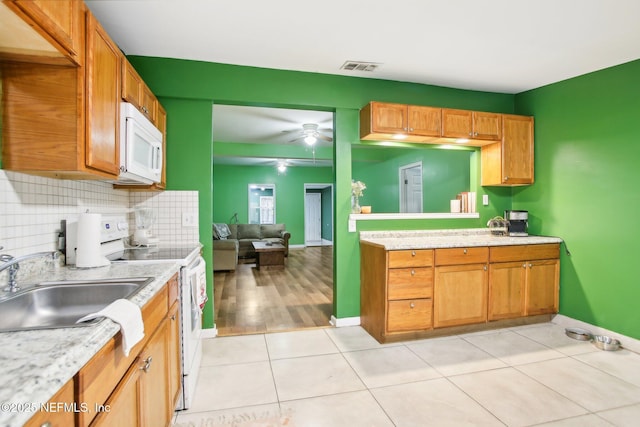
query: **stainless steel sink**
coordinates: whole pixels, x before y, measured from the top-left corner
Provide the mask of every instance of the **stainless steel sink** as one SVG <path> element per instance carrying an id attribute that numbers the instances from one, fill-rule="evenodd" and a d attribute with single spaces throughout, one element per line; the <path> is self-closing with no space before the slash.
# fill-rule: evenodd
<path id="1" fill-rule="evenodd" d="M 117 299 L 134 297 L 146 284 L 151 282 L 154 278 L 142 278 L 108 279 L 89 281 L 69 281 L 43 282 L 35 286 L 12 295 L 5 299 L 0 300 L 0 332 L 86 326 L 98 322 L 100 318 L 90 321 L 77 324 L 76 321 L 86 315 L 101 310 Z"/>

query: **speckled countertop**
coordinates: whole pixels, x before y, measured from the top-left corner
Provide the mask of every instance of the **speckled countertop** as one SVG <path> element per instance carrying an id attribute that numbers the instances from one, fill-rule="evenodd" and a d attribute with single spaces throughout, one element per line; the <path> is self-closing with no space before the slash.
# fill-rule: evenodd
<path id="1" fill-rule="evenodd" d="M 541 236 L 512 237 L 508 236 L 493 236 L 487 228 L 479 228 L 477 229 L 424 230 L 400 231 L 360 231 L 360 240 L 381 246 L 388 250 L 425 249 L 461 247 L 519 245 L 554 243 L 561 243 L 562 239 L 557 237 Z"/>
<path id="2" fill-rule="evenodd" d="M 14 427 L 21 426 L 32 416 L 32 412 L 11 410 L 4 404 L 11 403 L 18 405 L 43 405 L 97 353 L 119 330 L 119 325 L 106 318 L 93 325 L 83 327 L 0 333 L 0 422 L 0 426 Z M 39 273 L 48 281 L 61 280 L 90 280 L 108 278 L 154 277 L 156 278 L 130 300 L 141 307 L 152 298 L 173 275 L 179 271 L 180 264 L 176 262 L 159 263 L 115 264 L 104 267 L 88 269 L 49 266 Z"/>

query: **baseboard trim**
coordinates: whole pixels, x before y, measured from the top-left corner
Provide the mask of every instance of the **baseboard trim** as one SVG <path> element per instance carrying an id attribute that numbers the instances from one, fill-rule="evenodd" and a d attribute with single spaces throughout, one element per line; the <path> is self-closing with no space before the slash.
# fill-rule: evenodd
<path id="1" fill-rule="evenodd" d="M 290 243 L 289 248 L 290 249 L 304 249 L 306 246 L 304 244 L 292 245 Z"/>
<path id="2" fill-rule="evenodd" d="M 553 318 L 552 323 L 567 327 L 577 327 L 588 330 L 595 335 L 604 335 L 613 337 L 621 342 L 622 347 L 637 353 L 640 353 L 640 340 L 617 333 L 617 332 L 608 330 L 591 324 L 559 314 Z"/>
<path id="3" fill-rule="evenodd" d="M 332 315 L 330 320 L 330 324 L 335 327 L 341 327 L 358 326 L 361 324 L 360 319 L 360 317 L 336 318 L 336 317 Z"/>
<path id="4" fill-rule="evenodd" d="M 201 339 L 214 338 L 218 336 L 218 331 L 216 327 L 214 326 L 213 328 L 203 329 L 201 333 Z"/>

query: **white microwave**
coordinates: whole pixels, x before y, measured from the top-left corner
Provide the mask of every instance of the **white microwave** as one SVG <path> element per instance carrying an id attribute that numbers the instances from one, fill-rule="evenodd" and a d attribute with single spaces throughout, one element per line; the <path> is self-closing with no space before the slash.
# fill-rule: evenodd
<path id="1" fill-rule="evenodd" d="M 131 103 L 122 102 L 120 107 L 120 174 L 117 180 L 118 184 L 147 185 L 161 181 L 163 159 L 162 132 L 158 129 Z"/>

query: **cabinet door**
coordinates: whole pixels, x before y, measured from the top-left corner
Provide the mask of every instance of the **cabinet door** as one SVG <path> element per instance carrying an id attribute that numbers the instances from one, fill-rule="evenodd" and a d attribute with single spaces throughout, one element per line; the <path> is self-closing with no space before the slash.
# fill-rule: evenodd
<path id="1" fill-rule="evenodd" d="M 121 57 L 118 49 L 92 14 L 87 11 L 87 94 L 86 98 L 87 110 L 86 150 L 85 155 L 87 167 L 115 176 L 119 175 L 119 118 L 120 88 L 120 65 Z"/>
<path id="2" fill-rule="evenodd" d="M 180 324 L 179 303 L 175 302 L 169 312 L 168 339 L 167 343 L 168 349 L 168 364 L 169 386 L 169 416 L 171 416 L 177 402 L 181 388 L 182 379 L 181 358 L 180 333 Z"/>
<path id="3" fill-rule="evenodd" d="M 509 115 L 503 115 L 503 134 L 502 157 L 502 180 L 504 184 L 532 184 L 534 181 L 534 168 L 533 163 L 534 159 L 533 142 L 533 117 Z"/>
<path id="4" fill-rule="evenodd" d="M 442 137 L 459 138 L 463 138 L 467 139 L 472 137 L 472 111 L 451 109 L 442 109 Z"/>
<path id="5" fill-rule="evenodd" d="M 165 319 L 154 333 L 144 350 L 141 353 L 139 367 L 142 371 L 140 378 L 140 404 L 141 426 L 168 426 L 170 421 L 169 400 L 169 382 L 167 358 L 168 327 L 168 323 Z"/>
<path id="6" fill-rule="evenodd" d="M 130 426 L 133 427 L 140 426 L 138 401 L 140 397 L 139 391 L 139 379 L 141 371 L 137 362 L 131 366 L 106 403 L 103 411 L 98 414 L 90 426 L 93 427 Z"/>
<path id="7" fill-rule="evenodd" d="M 409 133 L 417 135 L 439 137 L 441 134 L 442 113 L 440 108 L 417 106 L 408 105 L 408 119 Z"/>
<path id="8" fill-rule="evenodd" d="M 44 426 L 53 427 L 66 427 L 74 425 L 74 412 L 70 410 L 61 410 L 57 412 L 51 411 L 37 411 L 24 425 L 24 427 L 40 427 Z M 72 407 L 75 401 L 74 396 L 74 383 L 73 379 L 65 384 L 50 400 L 48 403 L 55 405 L 63 403 Z M 77 408 L 81 408 L 79 404 Z"/>
<path id="9" fill-rule="evenodd" d="M 406 133 L 408 129 L 407 105 L 401 104 L 396 104 L 373 102 L 371 104 L 371 123 L 372 131 L 378 133 Z"/>
<path id="10" fill-rule="evenodd" d="M 473 112 L 473 138 L 477 139 L 492 140 L 501 141 L 502 131 L 502 115 L 497 113 L 477 112 Z"/>
<path id="11" fill-rule="evenodd" d="M 471 265 L 460 265 L 439 267 L 435 267 L 434 294 L 433 300 L 434 308 L 434 328 L 485 322 L 487 318 L 487 302 L 488 274 L 486 264 L 473 264 Z"/>
<path id="12" fill-rule="evenodd" d="M 489 290 L 488 313 L 488 320 L 495 320 L 525 316 L 525 291 L 526 269 L 527 264 L 524 262 L 506 262 L 491 264 L 489 268 Z"/>
<path id="13" fill-rule="evenodd" d="M 122 59 L 122 98 L 126 101 L 134 105 L 138 108 L 140 108 L 142 95 L 141 97 L 142 80 L 141 79 L 131 64 L 126 59 Z"/>
<path id="14" fill-rule="evenodd" d="M 559 305 L 559 259 L 551 260 L 532 261 L 527 263 L 527 279 L 526 302 L 526 315 L 531 315 L 553 313 L 557 313 Z"/>
<path id="15" fill-rule="evenodd" d="M 82 40 L 84 36 L 82 32 L 82 26 L 80 21 L 83 16 L 83 9 L 82 2 L 75 0 L 14 0 L 16 5 L 45 31 L 50 38 L 68 52 L 70 57 L 78 64 L 82 64 Z"/>
<path id="16" fill-rule="evenodd" d="M 157 115 L 157 101 L 155 96 L 147 86 L 143 82 L 141 90 L 141 102 L 140 109 L 145 116 L 151 121 L 155 123 Z"/>

